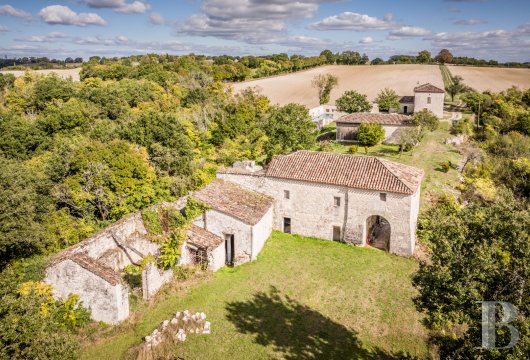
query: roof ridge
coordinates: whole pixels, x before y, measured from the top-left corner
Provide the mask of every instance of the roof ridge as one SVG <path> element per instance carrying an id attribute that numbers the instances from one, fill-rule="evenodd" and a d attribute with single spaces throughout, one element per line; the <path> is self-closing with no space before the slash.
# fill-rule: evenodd
<path id="1" fill-rule="evenodd" d="M 385 169 L 391 173 L 393 177 L 394 177 L 409 190 L 414 193 L 415 189 L 413 189 L 404 182 L 399 176 L 395 174 L 393 170 L 388 167 L 386 163 L 389 162 L 388 160 L 376 157 L 375 157 L 385 168 Z M 400 164 L 401 165 L 407 166 L 408 165 Z"/>

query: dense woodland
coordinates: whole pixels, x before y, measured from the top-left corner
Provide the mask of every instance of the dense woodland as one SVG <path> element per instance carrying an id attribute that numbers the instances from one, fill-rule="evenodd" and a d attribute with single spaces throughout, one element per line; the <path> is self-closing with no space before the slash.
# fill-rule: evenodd
<path id="1" fill-rule="evenodd" d="M 223 81 L 234 81 L 302 69 L 332 62 L 362 62 L 363 55 L 347 52 L 337 55 L 324 52 L 321 56 L 310 58 L 282 56 L 244 58 L 153 55 L 120 59 L 91 58 L 83 67 L 80 83 L 31 73 L 17 79 L 10 75 L 0 76 L 0 278 L 0 358 L 76 358 L 75 331 L 88 321 L 88 314 L 74 297 L 64 301 L 54 301 L 49 288 L 39 283 L 46 257 L 76 243 L 123 216 L 161 201 L 171 201 L 208 183 L 214 176 L 217 168 L 240 159 L 256 159 L 265 163 L 277 154 L 315 147 L 317 132 L 306 107 L 299 105 L 271 106 L 267 98 L 251 90 L 235 95 Z M 480 327 L 467 324 L 479 324 L 480 312 L 474 302 L 489 298 L 514 302 L 521 310 L 521 342 L 512 351 L 514 360 L 530 347 L 528 307 L 530 257 L 528 197 L 530 192 L 530 90 L 511 89 L 501 94 L 468 92 L 460 97 L 480 119 L 476 124 L 463 121 L 451 131 L 468 134 L 473 140 L 460 150 L 465 159 L 461 199 L 443 198 L 420 219 L 420 238 L 432 251 L 432 261 L 422 263 L 414 281 L 421 293 L 415 301 L 419 310 L 426 312 L 427 322 L 444 357 L 467 358 L 478 351 Z M 505 358 L 498 354 L 489 352 L 485 358 Z"/>

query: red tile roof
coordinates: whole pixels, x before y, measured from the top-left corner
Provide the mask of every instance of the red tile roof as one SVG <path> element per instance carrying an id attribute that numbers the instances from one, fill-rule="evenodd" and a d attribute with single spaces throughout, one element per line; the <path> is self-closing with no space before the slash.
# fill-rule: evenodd
<path id="1" fill-rule="evenodd" d="M 254 225 L 260 221 L 273 204 L 273 199 L 267 196 L 244 188 L 232 183 L 217 179 L 191 196 L 205 203 L 215 210 L 224 213 L 240 220 L 249 225 Z"/>
<path id="2" fill-rule="evenodd" d="M 370 123 L 375 123 L 383 125 L 408 125 L 410 121 L 410 117 L 405 115 L 392 113 L 393 114 L 379 113 L 354 113 L 345 115 L 336 120 L 337 123 L 349 123 L 353 124 Z"/>
<path id="3" fill-rule="evenodd" d="M 409 103 L 414 103 L 414 96 L 402 96 L 399 101 L 400 103 L 411 104 Z"/>
<path id="4" fill-rule="evenodd" d="M 222 244 L 225 241 L 220 237 L 198 226 L 192 224 L 187 230 L 188 242 L 193 245 L 194 245 L 202 249 L 207 250 L 213 249 Z"/>
<path id="5" fill-rule="evenodd" d="M 308 151 L 299 151 L 291 154 L 274 157 L 267 169 L 266 176 L 276 178 L 314 182 L 369 190 L 407 194 L 412 195 L 418 190 L 424 175 L 424 170 L 375 157 Z"/>
<path id="6" fill-rule="evenodd" d="M 414 92 L 431 93 L 445 93 L 445 91 L 429 83 L 427 83 L 418 86 L 414 88 Z"/>

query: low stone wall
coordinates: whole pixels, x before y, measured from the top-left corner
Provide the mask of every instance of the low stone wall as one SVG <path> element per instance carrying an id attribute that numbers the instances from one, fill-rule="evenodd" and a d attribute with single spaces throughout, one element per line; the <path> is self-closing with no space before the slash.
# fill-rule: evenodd
<path id="1" fill-rule="evenodd" d="M 142 273 L 142 289 L 143 299 L 148 300 L 152 298 L 164 284 L 168 283 L 173 277 L 173 272 L 170 270 L 159 270 L 153 262 L 149 262 L 144 269 Z"/>

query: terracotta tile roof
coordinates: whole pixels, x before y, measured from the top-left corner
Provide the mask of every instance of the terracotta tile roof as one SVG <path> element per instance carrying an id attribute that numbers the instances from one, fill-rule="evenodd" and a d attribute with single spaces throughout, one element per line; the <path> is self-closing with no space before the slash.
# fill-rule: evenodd
<path id="1" fill-rule="evenodd" d="M 271 177 L 328 184 L 369 190 L 407 194 L 412 194 L 417 191 L 423 178 L 424 170 L 375 157 L 308 151 L 299 151 L 291 154 L 274 157 L 267 169 L 266 176 Z"/>
<path id="2" fill-rule="evenodd" d="M 414 103 L 414 96 L 402 96 L 399 101 L 401 103 Z"/>
<path id="3" fill-rule="evenodd" d="M 198 191 L 192 196 L 198 200 L 205 203 L 215 210 L 224 213 L 240 220 L 249 225 L 253 225 L 260 221 L 265 214 L 273 204 L 273 199 L 265 195 L 249 190 L 243 188 L 238 185 L 232 183 L 217 179 L 202 189 Z"/>
<path id="4" fill-rule="evenodd" d="M 410 117 L 401 114 L 371 113 L 354 113 L 345 115 L 336 120 L 337 123 L 350 123 L 354 124 L 369 123 L 375 123 L 383 125 L 408 125 L 410 121 Z"/>
<path id="5" fill-rule="evenodd" d="M 76 263 L 85 269 L 105 280 L 112 285 L 116 285 L 121 282 L 121 278 L 115 271 L 110 268 L 104 266 L 97 261 L 89 257 L 85 254 L 81 253 L 77 253 L 64 258 L 61 260 L 70 260 Z M 63 261 L 57 261 L 58 263 Z"/>
<path id="6" fill-rule="evenodd" d="M 418 86 L 414 88 L 414 92 L 433 93 L 445 93 L 445 91 L 429 83 L 427 83 Z"/>
<path id="7" fill-rule="evenodd" d="M 192 224 L 187 230 L 188 241 L 189 243 L 198 247 L 202 249 L 207 250 L 213 249 L 222 244 L 224 241 L 222 238 L 196 225 Z"/>

